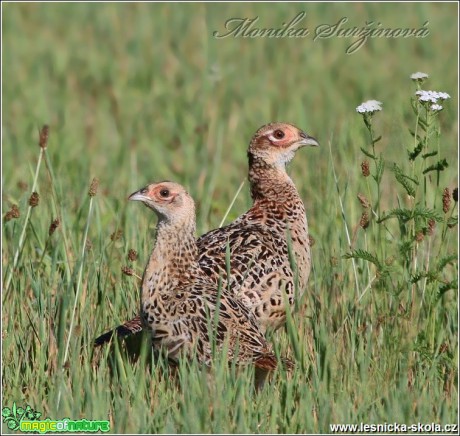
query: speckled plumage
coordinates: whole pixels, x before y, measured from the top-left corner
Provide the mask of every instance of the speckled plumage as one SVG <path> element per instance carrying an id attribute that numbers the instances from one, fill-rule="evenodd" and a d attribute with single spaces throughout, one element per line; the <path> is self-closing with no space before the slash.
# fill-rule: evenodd
<path id="1" fill-rule="evenodd" d="M 238 364 L 254 363 L 256 367 L 268 370 L 276 368 L 276 359 L 269 345 L 262 334 L 252 313 L 225 288 L 219 288 L 214 281 L 203 275 L 197 260 L 198 253 L 195 237 L 195 213 L 194 202 L 181 185 L 170 182 L 161 182 L 149 186 L 131 195 L 130 200 L 139 200 L 155 211 L 159 219 L 157 227 L 155 246 L 151 254 L 142 279 L 140 312 L 143 326 L 151 332 L 153 347 L 158 350 L 166 350 L 168 358 L 174 361 L 183 355 L 188 356 L 195 350 L 198 360 L 207 365 L 211 365 L 212 355 L 212 334 L 218 351 L 225 350 L 229 359 L 236 358 Z"/>
<path id="2" fill-rule="evenodd" d="M 286 315 L 286 302 L 294 309 L 295 300 L 300 298 L 305 290 L 310 271 L 311 263 L 310 248 L 308 238 L 308 227 L 304 205 L 293 182 L 286 172 L 285 166 L 293 157 L 297 148 L 308 143 L 314 146 L 317 142 L 295 127 L 284 124 L 271 124 L 261 128 L 254 136 L 248 149 L 249 177 L 254 204 L 248 211 L 226 227 L 212 231 L 198 239 L 197 243 L 200 254 L 199 260 L 201 268 L 209 275 L 222 276 L 227 280 L 227 270 L 225 260 L 225 253 L 228 245 L 230 252 L 231 265 L 230 272 L 230 286 L 236 294 L 254 313 L 264 331 L 268 328 L 276 329 L 284 324 Z M 270 138 L 274 132 L 282 129 L 286 134 L 284 143 L 275 145 Z M 296 275 L 298 283 L 298 296 L 294 295 Z M 289 253 L 289 238 L 291 242 L 291 257 Z M 303 138 L 304 144 L 298 144 Z"/>
<path id="3" fill-rule="evenodd" d="M 250 209 L 231 224 L 207 233 L 197 240 L 199 266 L 203 273 L 216 283 L 222 278 L 226 287 L 253 312 L 262 330 L 279 328 L 285 322 L 286 312 L 286 301 L 293 310 L 296 299 L 299 299 L 305 290 L 309 275 L 311 262 L 307 220 L 304 205 L 293 182 L 286 172 L 286 164 L 294 157 L 296 150 L 306 145 L 318 145 L 317 141 L 292 125 L 283 123 L 272 123 L 260 128 L 253 137 L 248 149 L 249 177 L 251 193 L 254 203 Z M 112 336 L 113 331 L 98 338 L 95 343 L 99 346 Z M 140 319 L 128 321 L 132 326 L 140 325 Z M 230 265 L 227 265 L 227 252 L 229 248 Z M 298 293 L 294 296 L 296 280 Z M 290 251 L 288 240 L 292 241 Z"/>

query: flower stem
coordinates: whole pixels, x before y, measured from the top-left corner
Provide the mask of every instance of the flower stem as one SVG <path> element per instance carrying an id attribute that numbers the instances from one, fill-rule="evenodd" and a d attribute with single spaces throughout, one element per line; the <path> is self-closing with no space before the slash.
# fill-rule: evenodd
<path id="1" fill-rule="evenodd" d="M 19 240 L 18 246 L 15 253 L 12 266 L 9 273 L 4 289 L 5 293 L 8 292 L 9 287 L 11 283 L 13 273 L 17 265 L 24 241 L 25 236 L 31 213 L 33 207 L 29 204 L 27 211 L 26 217 L 23 226 L 21 234 Z M 44 148 L 40 148 L 40 152 L 35 173 L 31 192 L 35 192 L 37 184 L 38 176 L 44 151 Z"/>

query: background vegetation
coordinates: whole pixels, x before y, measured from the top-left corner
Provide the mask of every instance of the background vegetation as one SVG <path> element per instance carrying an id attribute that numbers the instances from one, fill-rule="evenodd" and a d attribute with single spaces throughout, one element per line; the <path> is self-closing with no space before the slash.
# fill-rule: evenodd
<path id="1" fill-rule="evenodd" d="M 53 419 L 110 419 L 112 432 L 240 432 L 327 432 L 332 423 L 455 423 L 457 418 L 458 381 L 457 230 L 457 204 L 452 200 L 447 213 L 443 212 L 442 193 L 457 187 L 457 149 L 458 7 L 455 3 L 227 4 L 2 4 L 3 44 L 2 205 L 3 209 L 2 406 L 27 405 Z M 300 150 L 290 172 L 306 205 L 311 232 L 314 238 L 312 275 L 304 302 L 287 330 L 276 333 L 272 339 L 280 353 L 297 359 L 297 368 L 289 378 L 281 372 L 257 395 L 250 393 L 251 368 L 238 373 L 216 364 L 215 386 L 208 388 L 195 364 L 181 365 L 177 384 L 148 359 L 131 360 L 116 347 L 94 354 L 91 341 L 99 334 L 135 313 L 138 305 L 137 281 L 121 273 L 122 266 L 130 266 L 140 275 L 153 241 L 154 216 L 126 201 L 127 195 L 151 181 L 169 179 L 185 184 L 198 203 L 198 234 L 217 228 L 247 172 L 246 147 L 257 127 L 274 120 L 291 121 L 321 141 L 321 148 Z M 443 171 L 422 175 L 423 165 L 415 167 L 406 153 L 419 143 L 409 131 L 415 129 L 416 117 L 410 104 L 416 88 L 408 76 L 419 70 L 431 75 L 423 88 L 448 92 L 453 98 L 446 101 L 428 145 L 439 152 L 432 162 L 445 158 L 449 166 Z M 418 201 L 433 215 L 406 220 L 390 219 L 379 225 L 375 216 L 366 230 L 359 226 L 363 211 L 356 194 L 363 193 L 376 205 L 377 184 L 362 175 L 363 148 L 369 152 L 369 133 L 355 107 L 369 98 L 383 101 L 383 111 L 372 118 L 374 131 L 383 137 L 374 147 L 385 163 L 377 208 L 382 214 L 399 207 L 414 210 Z M 337 37 L 313 41 L 316 26 L 337 23 L 343 16 L 349 19 L 345 27 L 362 27 L 369 21 L 381 22 L 384 28 L 419 28 L 428 21 L 429 35 L 424 38 L 374 38 L 351 56 L 344 53 L 354 39 Z M 224 32 L 227 18 L 260 16 L 256 27 L 279 27 L 304 9 L 308 16 L 295 27 L 309 27 L 308 38 L 213 38 L 213 31 Z M 394 162 L 419 183 L 413 201 L 392 171 Z M 225 220 L 230 222 L 251 205 L 246 184 Z M 38 146 L 39 129 L 46 123 L 50 128 L 46 152 Z M 100 179 L 96 196 L 87 196 L 93 177 Z M 39 194 L 39 204 L 32 208 L 29 203 L 32 190 Z M 366 260 L 365 252 L 375 255 L 384 268 Z M 437 216 L 433 234 L 427 232 L 428 220 Z M 140 253 L 137 261 L 127 260 L 130 248 Z M 50 223 L 59 218 L 58 228 L 50 234 Z M 344 255 L 363 250 L 353 261 Z"/>

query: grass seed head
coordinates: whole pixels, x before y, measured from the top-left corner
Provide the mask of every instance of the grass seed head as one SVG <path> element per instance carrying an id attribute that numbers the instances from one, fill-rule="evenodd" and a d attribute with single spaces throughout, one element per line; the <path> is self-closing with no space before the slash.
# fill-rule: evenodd
<path id="1" fill-rule="evenodd" d="M 315 243 L 316 242 L 314 238 L 309 233 L 308 238 L 308 242 L 310 247 L 312 247 Z"/>
<path id="2" fill-rule="evenodd" d="M 450 188 L 445 188 L 443 192 L 442 200 L 443 206 L 443 212 L 446 213 L 449 211 L 451 203 L 451 195 L 449 189 Z"/>
<path id="3" fill-rule="evenodd" d="M 416 241 L 419 243 L 423 241 L 424 237 L 425 236 L 423 231 L 422 230 L 418 232 L 417 233 L 415 237 Z"/>
<path id="4" fill-rule="evenodd" d="M 439 350 L 439 354 L 445 353 L 449 351 L 449 346 L 447 342 L 444 342 L 440 345 Z"/>
<path id="5" fill-rule="evenodd" d="M 22 181 L 18 181 L 17 183 L 17 187 L 22 191 L 26 191 L 28 186 L 26 182 Z"/>
<path id="6" fill-rule="evenodd" d="M 47 148 L 47 146 L 49 135 L 49 127 L 48 125 L 44 125 L 40 131 L 39 140 L 39 144 L 40 148 L 45 149 Z"/>
<path id="7" fill-rule="evenodd" d="M 14 204 L 13 206 L 12 204 L 11 211 L 14 219 L 15 218 L 19 218 L 20 216 L 20 212 L 18 206 Z"/>
<path id="8" fill-rule="evenodd" d="M 8 211 L 4 216 L 3 222 L 7 222 L 14 218 L 13 217 L 11 211 Z"/>
<path id="9" fill-rule="evenodd" d="M 361 218 L 359 224 L 363 229 L 366 229 L 369 225 L 369 216 L 367 212 L 366 211 L 362 213 Z"/>
<path id="10" fill-rule="evenodd" d="M 120 239 L 123 235 L 123 234 L 122 230 L 118 229 L 118 230 L 112 233 L 110 237 L 112 241 L 116 241 Z"/>
<path id="11" fill-rule="evenodd" d="M 95 177 L 92 181 L 89 189 L 88 194 L 90 197 L 94 197 L 97 193 L 98 188 L 99 184 L 99 179 Z"/>
<path id="12" fill-rule="evenodd" d="M 60 224 L 60 220 L 58 217 L 51 222 L 49 229 L 49 236 L 51 236 L 56 230 L 59 226 Z"/>
<path id="13" fill-rule="evenodd" d="M 433 235 L 435 226 L 435 221 L 434 219 L 430 219 L 428 222 L 428 227 L 427 232 L 429 236 Z"/>
<path id="14" fill-rule="evenodd" d="M 128 254 L 128 259 L 132 262 L 136 261 L 138 258 L 138 252 L 133 249 L 129 249 Z"/>
<path id="15" fill-rule="evenodd" d="M 361 205 L 364 209 L 368 209 L 370 207 L 370 203 L 366 196 L 360 193 L 358 193 L 357 197 Z"/>
<path id="16" fill-rule="evenodd" d="M 39 194 L 37 192 L 33 192 L 30 197 L 29 200 L 29 204 L 31 207 L 35 207 L 38 206 L 40 197 L 39 198 Z"/>
<path id="17" fill-rule="evenodd" d="M 125 266 L 124 265 L 121 269 L 123 273 L 124 274 L 128 276 L 133 276 L 134 274 L 134 270 L 132 268 Z"/>
<path id="18" fill-rule="evenodd" d="M 11 207 L 10 211 L 7 212 L 4 217 L 4 221 L 7 222 L 11 220 L 12 219 L 16 219 L 20 217 L 20 213 L 19 209 L 17 205 L 13 204 Z"/>
<path id="19" fill-rule="evenodd" d="M 369 162 L 368 160 L 364 160 L 361 164 L 362 173 L 364 177 L 368 177 L 370 175 Z"/>

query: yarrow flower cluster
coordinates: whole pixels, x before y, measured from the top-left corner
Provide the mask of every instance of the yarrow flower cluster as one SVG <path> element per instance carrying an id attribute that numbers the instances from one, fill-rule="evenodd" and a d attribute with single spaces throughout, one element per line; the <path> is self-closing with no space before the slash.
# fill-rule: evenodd
<path id="1" fill-rule="evenodd" d="M 443 92 L 431 91 L 420 90 L 415 92 L 415 94 L 419 97 L 419 101 L 422 102 L 431 102 L 435 104 L 438 102 L 438 99 L 443 100 L 449 99 L 450 95 L 447 93 Z"/>
<path id="2" fill-rule="evenodd" d="M 450 98 L 449 93 L 427 90 L 429 91 L 423 90 L 419 90 L 414 93 L 418 96 L 419 102 L 424 103 L 432 103 L 430 107 L 431 111 L 437 112 L 443 109 L 442 105 L 438 104 L 438 100 L 444 101 Z"/>
<path id="3" fill-rule="evenodd" d="M 367 113 L 374 113 L 374 112 L 382 110 L 382 102 L 375 100 L 369 100 L 365 102 L 364 102 L 356 108 L 357 112 L 362 114 Z"/>
<path id="4" fill-rule="evenodd" d="M 423 81 L 429 77 L 429 75 L 425 73 L 421 72 L 416 72 L 411 75 L 410 78 L 415 81 Z"/>

